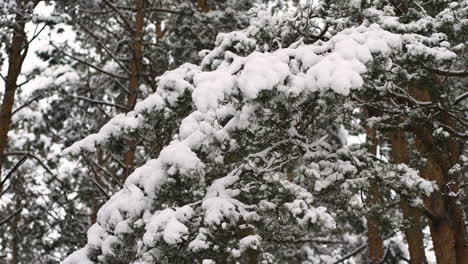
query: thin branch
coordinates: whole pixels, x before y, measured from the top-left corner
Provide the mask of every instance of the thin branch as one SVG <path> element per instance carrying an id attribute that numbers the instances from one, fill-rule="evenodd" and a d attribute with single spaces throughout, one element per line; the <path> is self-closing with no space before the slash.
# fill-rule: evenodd
<path id="1" fill-rule="evenodd" d="M 424 67 L 428 70 L 439 75 L 451 77 L 466 77 L 468 76 L 468 72 L 467 70 L 463 71 L 451 71 L 436 69 L 435 69 Z"/>
<path id="2" fill-rule="evenodd" d="M 119 187 L 123 188 L 123 184 L 119 183 L 121 182 L 119 181 L 115 178 L 113 174 L 106 170 L 106 169 L 96 162 L 92 160 L 88 160 L 97 167 L 106 174 L 112 178 L 110 179 L 113 179 L 115 183 L 119 185 Z"/>
<path id="3" fill-rule="evenodd" d="M 28 101 L 24 104 L 13 111 L 12 114 L 13 115 L 22 109 L 26 107 L 35 101 L 43 97 L 41 96 L 43 95 L 39 95 L 37 96 L 32 99 Z"/>
<path id="4" fill-rule="evenodd" d="M 109 56 L 127 73 L 130 74 L 130 72 L 121 62 L 105 45 L 101 43 L 100 39 L 91 31 L 81 23 L 77 20 L 72 20 L 75 22 L 86 32 L 92 37 L 94 38 L 99 46 L 104 49 Z"/>
<path id="5" fill-rule="evenodd" d="M 115 107 L 120 109 L 122 110 L 126 110 L 126 107 L 118 104 L 102 101 L 89 98 L 81 96 L 70 96 L 72 97 L 76 99 L 77 99 L 89 102 L 94 104 L 98 104 Z"/>
<path id="6" fill-rule="evenodd" d="M 0 186 L 3 186 L 4 184 L 13 174 L 22 164 L 27 159 L 28 155 L 26 154 L 20 159 L 8 173 L 5 177 L 0 183 Z"/>
<path id="7" fill-rule="evenodd" d="M 459 103 L 467 98 L 468 98 L 468 92 L 466 92 L 456 98 L 453 103 L 455 105 Z"/>
<path id="8" fill-rule="evenodd" d="M 33 34 L 32 38 L 28 41 L 28 45 L 32 43 L 41 33 L 46 27 L 48 25 L 44 24 L 42 28 L 38 31 L 37 32 L 38 24 L 36 27 Z"/>
<path id="9" fill-rule="evenodd" d="M 106 192 L 102 186 L 93 178 L 92 180 L 91 178 L 92 181 L 98 188 L 107 198 L 108 200 L 110 197 Z"/>
<path id="10" fill-rule="evenodd" d="M 363 250 L 367 248 L 368 245 L 366 244 L 364 244 L 355 249 L 354 250 L 343 257 L 332 264 L 336 264 L 341 263 L 350 258 L 356 255 Z M 385 239 L 382 240 L 386 240 L 394 236 L 397 232 L 394 232 L 389 235 L 383 238 Z"/>
<path id="11" fill-rule="evenodd" d="M 27 151 L 16 151 L 12 152 L 9 152 L 5 153 L 5 156 L 14 155 L 24 155 L 25 157 L 29 157 L 28 156 L 36 160 L 47 172 L 48 173 L 53 176 L 55 175 L 49 167 L 38 157 L 32 153 Z"/>
<path id="12" fill-rule="evenodd" d="M 434 122 L 438 125 L 443 127 L 453 136 L 455 136 L 462 139 L 468 139 L 468 134 L 466 132 L 464 133 L 457 132 L 456 130 L 449 126 L 439 122 Z"/>
<path id="13" fill-rule="evenodd" d="M 119 9 L 115 7 L 112 3 L 107 0 L 103 0 L 103 2 L 116 12 L 118 16 L 122 19 L 124 23 L 128 28 L 132 33 L 133 31 L 133 29 L 131 25 L 125 16 L 121 13 Z"/>
<path id="14" fill-rule="evenodd" d="M 0 226 L 7 222 L 15 216 L 21 212 L 24 207 L 24 205 L 21 206 L 21 207 L 17 209 L 8 216 L 2 220 L 0 220 Z"/>
<path id="15" fill-rule="evenodd" d="M 17 85 L 17 87 L 20 87 L 28 83 L 36 77 L 34 76 Z"/>
<path id="16" fill-rule="evenodd" d="M 146 11 L 144 12 L 158 12 L 167 13 L 180 14 L 184 14 L 184 12 L 179 11 L 175 10 L 160 8 L 149 8 L 144 10 Z M 132 7 L 120 6 L 116 6 L 120 9 L 126 10 L 134 12 L 136 11 L 136 8 Z"/>
<path id="17" fill-rule="evenodd" d="M 115 78 L 128 80 L 128 77 L 124 77 L 107 71 L 86 61 L 75 56 L 67 53 L 62 49 L 60 49 L 55 45 L 51 42 L 50 41 L 50 45 L 51 45 L 54 47 L 61 53 L 68 57 L 86 65 L 89 67 L 94 69 L 100 72 Z"/>

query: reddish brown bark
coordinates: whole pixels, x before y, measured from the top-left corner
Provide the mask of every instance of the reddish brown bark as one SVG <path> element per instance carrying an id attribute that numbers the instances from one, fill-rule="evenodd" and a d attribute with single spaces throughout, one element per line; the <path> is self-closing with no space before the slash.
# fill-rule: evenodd
<path id="1" fill-rule="evenodd" d="M 29 44 L 25 33 L 26 15 L 29 11 L 23 8 L 27 4 L 32 3 L 31 9 L 35 7 L 39 1 L 17 0 L 16 3 L 19 8 L 15 18 L 16 23 L 13 32 L 11 45 L 8 54 L 8 69 L 5 84 L 5 91 L 0 109 L 0 178 L 1 176 L 1 172 L 6 158 L 5 153 L 8 142 L 8 134 L 11 124 L 11 120 L 17 86 L 18 78 L 21 72 L 22 66 L 27 53 Z M 0 185 L 0 192 L 4 186 Z"/>
<path id="2" fill-rule="evenodd" d="M 381 235 L 381 222 L 378 216 L 371 214 L 367 216 L 368 241 L 369 257 L 370 263 L 374 264 L 381 263 L 384 256 L 384 252 L 383 239 Z M 381 197 L 380 186 L 375 182 L 371 182 L 369 192 L 369 197 L 366 202 L 369 206 L 371 208 L 377 205 L 381 202 Z M 368 128 L 367 131 L 368 142 L 370 143 L 369 152 L 375 155 L 377 153 L 377 149 L 378 141 L 377 132 L 375 128 Z"/>
<path id="3" fill-rule="evenodd" d="M 143 45 L 142 40 L 144 24 L 145 14 L 145 0 L 136 0 L 136 7 L 135 22 L 134 29 L 132 33 L 133 55 L 130 65 L 130 76 L 128 93 L 126 107 L 128 113 L 133 110 L 136 103 L 139 89 L 140 82 L 140 74 L 142 63 L 142 59 Z M 136 142 L 132 141 L 127 142 L 129 149 L 125 154 L 124 159 L 125 168 L 124 175 L 124 180 L 129 176 L 133 169 L 134 165 Z"/>
<path id="4" fill-rule="evenodd" d="M 405 236 L 408 243 L 408 247 L 410 255 L 410 264 L 422 264 L 427 263 L 426 255 L 425 255 L 423 234 L 421 228 L 421 218 L 422 216 L 418 209 L 411 207 L 408 200 L 401 196 L 400 207 L 402 210 L 404 218 L 409 224 L 410 226 L 405 229 Z M 391 154 L 393 163 L 398 164 L 404 163 L 408 165 L 409 159 L 408 147 L 404 132 L 400 131 L 394 131 L 391 136 L 392 149 Z"/>
<path id="5" fill-rule="evenodd" d="M 450 214 L 451 224 L 454 231 L 455 239 L 455 248 L 457 259 L 457 263 L 468 263 L 468 242 L 465 223 L 465 217 L 463 209 L 460 205 L 458 197 L 449 195 L 446 198 L 447 207 Z M 441 165 L 445 180 L 446 193 L 459 193 L 460 189 L 460 173 L 450 174 L 449 171 L 458 161 L 462 153 L 462 145 L 452 137 L 447 140 L 447 151 L 443 153 L 439 153 L 436 157 Z M 453 128 L 454 123 L 452 117 L 445 113 L 442 118 L 441 122 Z"/>
<path id="6" fill-rule="evenodd" d="M 205 12 L 205 13 L 210 11 L 209 7 L 208 6 L 207 0 L 197 0 L 197 5 L 199 9 L 203 12 Z"/>
<path id="7" fill-rule="evenodd" d="M 452 197 L 446 194 L 450 191 L 458 192 L 459 186 L 459 181 L 456 175 L 449 175 L 448 170 L 454 165 L 460 154 L 458 142 L 450 138 L 446 143 L 437 142 L 437 146 L 434 146 L 433 130 L 421 126 L 415 126 L 414 131 L 416 139 L 416 148 L 426 157 L 427 161 L 425 167 L 421 172 L 421 176 L 426 179 L 436 182 L 439 187 L 424 203 L 432 215 L 430 222 L 430 228 L 436 257 L 438 263 L 468 263 L 468 258 L 466 232 L 464 224 L 464 215 L 462 209 L 457 202 L 457 197 Z M 410 91 L 414 98 L 421 101 L 430 101 L 431 97 L 427 89 L 422 89 L 414 88 Z M 450 117 L 444 116 L 442 122 L 447 123 L 451 122 Z"/>
<path id="8" fill-rule="evenodd" d="M 23 62 L 27 52 L 27 44 L 28 46 L 26 35 L 24 30 L 25 26 L 25 21 L 23 16 L 20 13 L 15 16 L 17 22 L 13 32 L 11 47 L 9 51 L 8 64 L 8 70 L 5 83 L 5 91 L 0 111 L 0 177 L 5 159 L 5 155 L 4 155 L 8 142 L 8 137 L 7 135 L 10 129 L 11 124 L 11 120 L 17 86 L 17 81 L 22 68 Z M 0 190 L 3 188 L 0 185 Z"/>

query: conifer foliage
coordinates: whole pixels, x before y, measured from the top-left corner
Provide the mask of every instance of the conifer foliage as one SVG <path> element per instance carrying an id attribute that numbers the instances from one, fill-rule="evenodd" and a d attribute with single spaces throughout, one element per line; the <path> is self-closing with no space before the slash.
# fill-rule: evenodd
<path id="1" fill-rule="evenodd" d="M 72 145 L 65 152 L 72 155 L 96 151 L 97 147 L 111 148 L 122 139 L 138 138 L 170 126 L 177 127 L 170 143 L 163 147 L 158 157 L 137 168 L 127 179 L 122 189 L 111 197 L 98 212 L 97 221 L 88 231 L 88 242 L 85 247 L 69 256 L 65 263 L 338 263 L 354 258 L 357 262 L 392 263 L 408 259 L 413 263 L 426 263 L 424 248 L 401 249 L 398 245 L 398 232 L 429 224 L 437 263 L 464 263 L 467 259 L 465 221 L 459 201 L 461 179 L 465 158 L 461 154 L 466 137 L 466 91 L 463 80 L 466 75 L 465 49 L 468 2 L 366 1 L 301 1 L 288 10 L 274 14 L 261 9 L 252 9 L 250 25 L 242 30 L 218 34 L 214 49 L 201 51 L 202 61 L 198 64 L 185 64 L 158 77 L 156 92 L 137 104 L 134 111 L 115 117 L 97 132 Z M 393 141 L 392 156 L 387 153 L 385 138 L 395 133 L 411 144 L 406 159 L 397 159 L 404 150 Z M 367 133 L 367 144 L 350 144 L 348 139 Z M 366 228 L 370 243 L 360 247 Z M 409 246 L 415 242 L 406 234 Z M 358 254 L 367 247 L 368 255 Z"/>
<path id="2" fill-rule="evenodd" d="M 0 0 L 0 73 L 5 85 L 0 87 L 0 261 L 11 263 L 115 264 L 160 263 L 242 264 L 409 263 L 468 264 L 468 197 L 468 148 L 468 75 L 466 45 L 468 38 L 468 0 L 134 0 L 88 0 L 70 1 Z M 47 34 L 48 44 L 40 49 L 32 45 L 36 39 L 44 40 Z M 49 14 L 39 12 L 38 7 L 51 8 Z"/>

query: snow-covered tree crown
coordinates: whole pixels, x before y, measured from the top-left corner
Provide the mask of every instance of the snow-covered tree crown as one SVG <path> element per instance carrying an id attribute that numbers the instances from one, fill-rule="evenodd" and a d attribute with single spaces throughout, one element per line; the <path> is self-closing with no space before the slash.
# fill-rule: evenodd
<path id="1" fill-rule="evenodd" d="M 336 212 L 330 211 L 344 201 L 351 208 L 355 200 L 326 202 L 317 195 L 325 190 L 337 188 L 343 197 L 353 198 L 357 190 L 366 191 L 370 179 L 380 181 L 382 185 L 402 196 L 412 196 L 414 206 L 422 205 L 419 196 L 428 196 L 434 189 L 433 183 L 420 178 L 416 171 L 404 165 L 391 165 L 373 157 L 360 145 L 349 146 L 345 143 L 347 134 L 343 126 L 356 133 L 362 129 L 355 119 L 355 110 L 361 103 L 360 97 L 387 92 L 383 87 L 395 79 L 383 80 L 379 73 L 389 71 L 397 78 L 417 57 L 432 67 L 437 67 L 457 57 L 456 49 L 443 41 L 443 33 L 432 33 L 418 28 L 424 23 L 434 28 L 443 27 L 439 19 L 404 23 L 393 17 L 395 10 L 374 0 L 374 5 L 364 10 L 358 5 L 361 26 L 350 26 L 352 21 L 322 14 L 322 9 L 313 5 L 303 6 L 292 14 L 283 14 L 271 17 L 260 11 L 248 29 L 218 35 L 214 50 L 199 52 L 203 59 L 200 65 L 186 64 L 159 77 L 157 92 L 136 105 L 134 111 L 115 117 L 96 134 L 91 135 L 68 148 L 65 153 L 94 152 L 100 145 L 115 151 L 123 140 L 162 131 L 169 126 L 179 126 L 172 142 L 163 148 L 158 158 L 148 162 L 129 176 L 123 189 L 117 193 L 99 210 L 97 223 L 88 230 L 88 245 L 67 258 L 63 263 L 194 263 L 231 263 L 255 256 L 269 264 L 280 260 L 282 252 L 275 251 L 278 240 L 297 241 L 308 237 L 313 232 L 337 229 Z M 455 12 L 466 9 L 467 0 L 456 6 L 449 5 Z M 445 9 L 436 16 L 444 16 Z M 357 11 L 352 4 L 350 10 Z"/>

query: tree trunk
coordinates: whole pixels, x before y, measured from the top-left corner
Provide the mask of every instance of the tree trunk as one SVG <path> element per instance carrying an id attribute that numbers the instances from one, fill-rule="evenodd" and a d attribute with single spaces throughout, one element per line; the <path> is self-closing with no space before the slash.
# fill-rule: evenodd
<path id="1" fill-rule="evenodd" d="M 405 229 L 405 234 L 408 246 L 410 257 L 410 264 L 422 264 L 427 263 L 427 261 L 424 249 L 424 239 L 421 229 L 421 215 L 418 209 L 411 207 L 407 199 L 401 196 L 400 207 L 402 210 L 404 218 L 409 224 L 410 226 Z M 400 131 L 392 132 L 391 142 L 392 144 L 392 149 L 391 154 L 393 163 L 398 164 L 404 163 L 408 165 L 409 159 L 408 147 L 404 132 Z"/>
<path id="2" fill-rule="evenodd" d="M 434 147 L 433 131 L 418 125 L 414 129 L 416 140 L 416 147 L 427 159 L 426 165 L 421 174 L 423 178 L 436 182 L 439 188 L 425 202 L 427 208 L 431 213 L 430 226 L 437 262 L 441 264 L 462 263 L 467 263 L 468 250 L 464 222 L 464 215 L 462 209 L 458 203 L 458 198 L 448 195 L 449 190 L 455 192 L 459 189 L 459 179 L 455 176 L 449 175 L 448 170 L 454 165 L 460 154 L 458 143 L 451 139 L 447 142 L 445 146 L 440 143 Z M 410 91 L 414 98 L 421 101 L 430 101 L 431 97 L 427 89 L 422 89 L 414 88 Z M 450 122 L 450 118 L 446 115 L 443 122 Z"/>
<path id="3" fill-rule="evenodd" d="M 205 13 L 210 11 L 210 10 L 208 6 L 207 0 L 197 0 L 197 5 L 200 10 Z"/>
<path id="4" fill-rule="evenodd" d="M 455 237 L 455 248 L 457 259 L 457 263 L 468 263 L 468 243 L 466 231 L 465 218 L 464 212 L 459 199 L 458 196 L 447 195 L 447 206 L 450 213 L 452 228 L 453 226 Z M 437 156 L 446 180 L 446 192 L 459 193 L 460 189 L 460 179 L 461 173 L 450 174 L 449 171 L 458 161 L 462 153 L 462 144 L 450 137 L 447 142 L 447 152 L 441 153 Z M 453 118 L 446 113 L 444 113 L 442 123 L 449 126 L 453 127 Z"/>
<path id="5" fill-rule="evenodd" d="M 25 22 L 24 15 L 19 12 L 16 16 L 16 24 L 13 33 L 11 45 L 8 56 L 8 70 L 5 83 L 5 91 L 0 111 L 0 177 L 5 160 L 5 153 L 8 142 L 8 134 L 11 124 L 11 120 L 17 86 L 18 77 L 21 71 L 24 60 L 27 54 L 28 46 L 26 35 L 24 30 L 26 21 Z M 1 191 L 3 186 L 0 186 L 0 191 Z M 21 5 L 21 2 L 16 4 Z"/>
<path id="6" fill-rule="evenodd" d="M 258 250 L 249 248 L 249 250 L 248 248 L 244 254 L 246 258 L 246 263 L 249 264 L 258 264 L 259 262 L 259 252 Z M 240 238 L 244 238 L 251 235 L 255 235 L 256 234 L 255 230 L 251 227 L 248 226 L 246 227 L 243 226 L 247 224 L 242 219 L 239 223 L 240 228 L 239 233 Z"/>
<path id="7" fill-rule="evenodd" d="M 12 256 L 10 264 L 16 264 L 20 263 L 19 259 L 20 245 L 20 240 L 21 242 L 18 232 L 21 219 L 21 212 L 16 214 L 12 220 L 11 225 L 11 232 L 12 238 L 11 243 L 11 252 Z M 15 204 L 14 211 L 21 210 L 21 198 L 19 197 L 19 193 L 21 192 L 18 179 L 14 179 L 12 183 L 12 190 L 15 195 Z"/>
<path id="8" fill-rule="evenodd" d="M 136 0 L 136 7 L 135 22 L 134 29 L 132 33 L 133 55 L 131 62 L 130 69 L 130 76 L 128 94 L 127 98 L 126 111 L 129 112 L 133 110 L 136 103 L 140 84 L 139 82 L 140 74 L 142 63 L 142 48 L 143 50 L 142 38 L 144 25 L 145 11 L 145 0 Z M 127 141 L 129 149 L 125 154 L 124 161 L 125 167 L 124 176 L 124 180 L 129 176 L 133 169 L 134 165 L 136 142 L 134 141 Z"/>
<path id="9" fill-rule="evenodd" d="M 370 263 L 375 264 L 381 263 L 384 256 L 384 251 L 383 240 L 381 234 L 381 222 L 379 218 L 375 215 L 369 214 L 367 217 L 368 241 L 369 257 Z M 370 182 L 369 197 L 366 202 L 369 206 L 371 208 L 377 205 L 381 202 L 381 197 L 380 186 L 375 182 Z M 377 147 L 378 143 L 377 132 L 375 128 L 368 128 L 367 131 L 368 142 L 370 143 L 369 152 L 375 155 L 377 152 Z M 372 116 L 369 113 L 368 116 Z"/>

